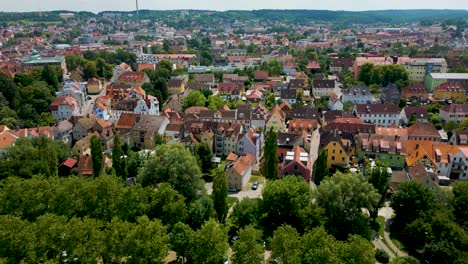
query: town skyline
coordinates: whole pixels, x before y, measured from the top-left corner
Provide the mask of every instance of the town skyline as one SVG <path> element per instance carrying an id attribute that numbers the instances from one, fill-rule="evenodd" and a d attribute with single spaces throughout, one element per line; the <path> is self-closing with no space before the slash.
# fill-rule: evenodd
<path id="1" fill-rule="evenodd" d="M 148 0 L 139 0 L 139 9 L 158 10 L 184 10 L 188 9 L 199 10 L 211 10 L 216 11 L 239 10 L 280 9 L 285 9 L 292 10 L 296 9 L 319 10 L 344 11 L 362 11 L 385 10 L 439 9 L 447 9 L 468 10 L 468 3 L 460 3 L 459 1 L 451 0 L 440 2 L 432 2 L 428 3 L 419 0 L 410 2 L 401 0 L 385 2 L 381 1 L 370 2 L 361 0 L 355 1 L 344 1 L 336 0 L 323 3 L 314 3 L 303 0 L 292 0 L 287 3 L 280 1 L 268 1 L 264 0 L 252 1 L 242 0 L 233 2 L 224 0 L 218 1 L 199 1 L 179 0 L 162 3 L 158 3 Z M 3 12 L 23 12 L 46 11 L 61 10 L 98 12 L 107 11 L 131 11 L 135 10 L 135 2 L 119 0 L 111 2 L 95 2 L 88 0 L 61 1 L 55 0 L 40 1 L 38 0 L 20 0 L 13 2 L 8 2 L 3 4 Z"/>

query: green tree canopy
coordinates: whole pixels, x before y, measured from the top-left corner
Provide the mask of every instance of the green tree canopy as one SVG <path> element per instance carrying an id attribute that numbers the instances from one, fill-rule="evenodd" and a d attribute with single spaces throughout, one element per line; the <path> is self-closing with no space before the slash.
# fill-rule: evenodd
<path id="1" fill-rule="evenodd" d="M 217 218 L 219 222 L 224 223 L 227 216 L 228 210 L 227 197 L 228 191 L 227 180 L 223 168 L 217 168 L 213 170 L 214 177 L 212 197 L 215 211 L 216 211 Z"/>
<path id="2" fill-rule="evenodd" d="M 195 264 L 202 263 L 213 264 L 220 263 L 226 254 L 229 246 L 227 241 L 228 237 L 226 228 L 219 224 L 213 219 L 210 219 L 196 232 L 194 242 L 193 259 Z"/>
<path id="3" fill-rule="evenodd" d="M 190 91 L 186 98 L 184 100 L 184 108 L 188 108 L 194 106 L 205 106 L 206 100 L 205 96 L 199 91 L 197 90 L 193 90 L 195 91 Z"/>
<path id="4" fill-rule="evenodd" d="M 239 239 L 234 243 L 233 248 L 234 253 L 231 261 L 235 264 L 262 264 L 264 260 L 264 251 L 262 239 L 262 232 L 256 229 L 252 226 L 247 226 L 239 231 Z"/>
<path id="5" fill-rule="evenodd" d="M 91 141 L 90 143 L 92 162 L 93 174 L 94 178 L 99 176 L 101 172 L 103 167 L 102 163 L 103 159 L 103 155 L 101 139 L 99 136 L 94 135 L 91 137 Z"/>
<path id="6" fill-rule="evenodd" d="M 139 174 L 138 177 L 143 186 L 156 185 L 157 183 L 166 182 L 170 184 L 189 201 L 191 201 L 203 195 L 206 191 L 201 176 L 201 171 L 197 164 L 195 157 L 181 144 L 176 144 L 172 145 L 160 145 L 156 147 L 155 153 L 151 155 L 144 165 Z"/>
<path id="7" fill-rule="evenodd" d="M 272 180 L 276 180 L 278 177 L 278 165 L 279 161 L 277 151 L 277 136 L 275 130 L 274 132 L 272 127 L 266 136 L 264 151 L 263 171 L 263 175 L 268 179 Z"/>

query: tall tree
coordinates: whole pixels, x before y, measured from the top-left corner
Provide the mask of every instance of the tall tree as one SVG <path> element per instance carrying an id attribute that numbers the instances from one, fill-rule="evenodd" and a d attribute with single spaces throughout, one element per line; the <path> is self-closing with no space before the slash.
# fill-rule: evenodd
<path id="1" fill-rule="evenodd" d="M 329 171 L 327 163 L 327 149 L 322 149 L 315 163 L 314 174 L 314 183 L 318 186 L 325 177 L 329 176 Z"/>
<path id="2" fill-rule="evenodd" d="M 218 221 L 222 223 L 225 221 L 227 214 L 228 210 L 227 197 L 228 191 L 227 180 L 224 171 L 224 169 L 219 167 L 213 170 L 214 177 L 213 186 L 213 193 L 212 193 L 214 208 L 215 209 Z"/>
<path id="3" fill-rule="evenodd" d="M 228 242 L 227 243 L 228 238 L 227 231 L 225 227 L 218 223 L 214 219 L 210 219 L 197 231 L 195 235 L 193 255 L 193 259 L 195 264 L 200 264 L 204 263 L 211 264 L 220 263 L 226 254 L 229 247 Z"/>
<path id="4" fill-rule="evenodd" d="M 368 179 L 368 180 L 376 190 L 379 195 L 380 193 L 380 199 L 376 207 L 371 210 L 370 213 L 371 218 L 375 221 L 378 215 L 378 211 L 384 204 L 386 195 L 390 184 L 390 180 L 391 176 L 387 168 L 389 167 L 385 164 L 378 162 L 377 166 L 373 169 Z"/>
<path id="5" fill-rule="evenodd" d="M 259 264 L 263 263 L 264 259 L 264 249 L 262 243 L 262 232 L 256 229 L 252 226 L 248 226 L 239 231 L 239 239 L 234 243 L 233 248 L 234 253 L 232 259 L 232 264 Z"/>
<path id="6" fill-rule="evenodd" d="M 466 228 L 468 228 L 468 182 L 466 181 L 457 181 L 453 186 L 453 192 L 454 198 L 453 200 L 454 214 L 458 223 Z"/>
<path id="7" fill-rule="evenodd" d="M 192 201 L 206 193 L 203 181 L 201 177 L 201 171 L 194 156 L 181 144 L 175 144 L 171 145 L 161 145 L 157 146 L 154 154 L 151 154 L 141 170 L 138 177 L 143 186 L 155 185 L 162 182 L 170 183 L 173 187 L 189 201 Z"/>
<path id="8" fill-rule="evenodd" d="M 372 63 L 364 63 L 361 67 L 358 76 L 358 80 L 365 83 L 366 85 L 370 85 L 371 84 L 374 66 Z"/>
<path id="9" fill-rule="evenodd" d="M 419 183 L 414 181 L 411 181 L 400 184 L 398 191 L 392 196 L 391 207 L 394 209 L 396 216 L 394 221 L 397 226 L 406 224 L 411 222 L 416 219 L 422 214 L 433 208 L 434 204 L 434 194 L 427 188 L 423 186 Z"/>
<path id="10" fill-rule="evenodd" d="M 95 135 L 91 138 L 90 146 L 91 150 L 92 162 L 93 173 L 94 177 L 98 177 L 100 174 L 102 170 L 102 166 L 103 154 L 102 149 L 101 138 Z"/>
<path id="11" fill-rule="evenodd" d="M 42 71 L 41 75 L 41 79 L 51 86 L 56 90 L 58 90 L 59 86 L 60 86 L 56 70 L 51 66 L 45 65 Z"/>
<path id="12" fill-rule="evenodd" d="M 197 157 L 199 160 L 200 164 L 200 168 L 203 174 L 206 174 L 210 172 L 213 166 L 212 164 L 213 153 L 210 146 L 209 146 L 207 142 L 202 142 L 196 146 L 196 153 Z"/>
<path id="13" fill-rule="evenodd" d="M 263 200 L 261 205 L 262 211 L 262 224 L 266 235 L 270 235 L 274 230 L 283 225 L 290 225 L 301 232 L 306 228 L 302 225 L 303 221 L 302 217 L 306 209 L 312 206 L 312 191 L 309 185 L 301 177 L 289 176 L 280 180 L 269 182 L 263 190 L 262 192 Z"/>
<path id="14" fill-rule="evenodd" d="M 293 264 L 301 262 L 300 253 L 301 255 L 301 245 L 300 236 L 296 230 L 290 226 L 286 225 L 280 227 L 273 233 L 273 237 L 271 241 L 272 259 L 276 259 L 285 264 Z"/>
<path id="15" fill-rule="evenodd" d="M 123 152 L 120 140 L 118 133 L 116 133 L 113 140 L 114 146 L 113 145 L 112 156 L 112 164 L 115 172 L 117 176 L 122 178 L 125 180 L 127 179 L 126 166 L 125 167 L 126 159 Z"/>
<path id="16" fill-rule="evenodd" d="M 172 230 L 172 235 L 170 238 L 171 243 L 171 247 L 177 254 L 178 260 L 182 258 L 182 263 L 186 263 L 187 257 L 191 255 L 191 251 L 192 249 L 195 232 L 187 225 L 183 223 L 179 222 L 179 223 L 175 224 Z"/>
<path id="17" fill-rule="evenodd" d="M 357 233 L 364 236 L 370 236 L 370 231 L 367 221 L 362 213 L 362 209 L 365 208 L 371 211 L 377 206 L 380 196 L 371 184 L 366 181 L 362 175 L 356 174 L 345 174 L 337 172 L 333 177 L 327 178 L 323 180 L 318 188 L 317 199 L 319 205 L 325 209 L 325 214 L 328 219 L 326 224 L 327 230 L 339 239 L 346 239 L 350 233 Z"/>
<path id="18" fill-rule="evenodd" d="M 272 127 L 266 136 L 264 151 L 263 172 L 264 176 L 268 179 L 272 180 L 276 180 L 278 177 L 278 165 L 279 161 L 277 153 L 277 136 L 275 131 L 274 131 Z"/>

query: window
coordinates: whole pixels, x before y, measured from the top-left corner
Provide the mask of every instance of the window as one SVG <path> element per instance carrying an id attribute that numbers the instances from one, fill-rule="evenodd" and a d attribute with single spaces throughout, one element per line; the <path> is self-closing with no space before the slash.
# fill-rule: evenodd
<path id="1" fill-rule="evenodd" d="M 332 156 L 332 160 L 335 160 L 335 156 Z"/>

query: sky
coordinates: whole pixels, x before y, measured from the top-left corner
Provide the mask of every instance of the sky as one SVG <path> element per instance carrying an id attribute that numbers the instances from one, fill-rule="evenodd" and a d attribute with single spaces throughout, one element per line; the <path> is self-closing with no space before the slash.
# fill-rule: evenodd
<path id="1" fill-rule="evenodd" d="M 228 10 L 276 9 L 308 9 L 331 10 L 349 10 L 353 11 L 368 10 L 401 9 L 468 9 L 468 0 L 444 0 L 440 1 L 424 0 L 327 0 L 323 1 L 311 0 L 168 0 L 138 0 L 140 9 L 164 10 L 175 9 L 192 9 L 215 10 L 223 11 Z M 84 11 L 98 12 L 105 10 L 135 10 L 135 0 L 0 0 L 1 7 L 1 11 L 16 11 L 20 12 L 35 11 L 61 10 Z"/>

